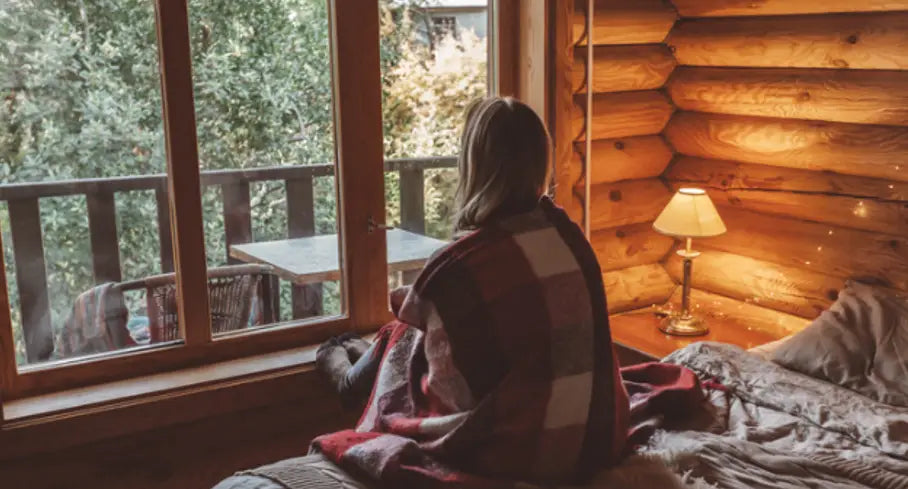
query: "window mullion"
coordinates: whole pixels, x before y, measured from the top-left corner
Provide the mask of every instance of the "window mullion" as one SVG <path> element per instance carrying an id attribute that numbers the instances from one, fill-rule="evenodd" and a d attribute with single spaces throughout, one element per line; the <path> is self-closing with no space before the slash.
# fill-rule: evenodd
<path id="1" fill-rule="evenodd" d="M 200 179 L 192 80 L 188 9 L 187 0 L 156 0 L 156 9 L 162 90 L 164 129 L 167 152 L 167 167 L 172 233 L 174 245 L 174 260 L 179 301 L 179 325 L 186 345 L 191 346 L 210 343 L 211 336 L 206 258 L 205 254 Z"/>
<path id="2" fill-rule="evenodd" d="M 379 11 L 377 2 L 369 2 L 366 9 L 364 3 L 345 0 L 330 0 L 336 145 L 341 213 L 340 225 L 343 244 L 342 252 L 349 313 L 354 327 L 362 332 L 389 320 L 387 274 L 387 258 L 385 232 L 378 226 L 369 226 L 370 221 L 384 223 L 384 177 L 381 84 L 379 52 Z"/>

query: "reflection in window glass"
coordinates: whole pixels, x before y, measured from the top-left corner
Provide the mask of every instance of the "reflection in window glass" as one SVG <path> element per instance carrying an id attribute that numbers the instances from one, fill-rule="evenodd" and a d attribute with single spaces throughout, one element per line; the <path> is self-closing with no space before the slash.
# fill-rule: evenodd
<path id="1" fill-rule="evenodd" d="M 203 189 L 203 208 L 213 329 L 216 335 L 292 320 L 337 315 L 342 312 L 338 252 L 331 72 L 327 1 L 321 0 L 198 0 L 189 4 L 196 114 Z"/>
<path id="2" fill-rule="evenodd" d="M 386 160 L 410 159 L 399 170 L 385 172 L 387 222 L 401 228 L 388 237 L 390 282 L 391 288 L 413 281 L 421 263 L 410 260 L 404 268 L 397 264 L 397 257 L 408 257 L 418 247 L 427 251 L 451 238 L 455 191 L 458 177 L 453 158 L 457 155 L 465 110 L 470 103 L 489 93 L 487 76 L 488 56 L 487 1 L 396 0 L 378 2 L 381 10 L 383 110 L 385 150 Z M 411 233 L 418 236 L 405 235 L 408 239 L 401 239 L 401 233 Z M 410 247 L 402 250 L 393 246 Z"/>
<path id="3" fill-rule="evenodd" d="M 124 294 L 119 284 L 172 271 L 168 224 L 160 219 L 159 204 L 166 201 L 165 157 L 153 2 L 143 0 L 61 2 L 48 0 L 6 0 L 0 3 L 0 202 L 3 208 L 2 232 L 17 363 L 22 365 L 98 354 L 155 343 L 149 339 L 149 316 L 142 286 Z M 164 237 L 158 232 L 163 222 Z"/>

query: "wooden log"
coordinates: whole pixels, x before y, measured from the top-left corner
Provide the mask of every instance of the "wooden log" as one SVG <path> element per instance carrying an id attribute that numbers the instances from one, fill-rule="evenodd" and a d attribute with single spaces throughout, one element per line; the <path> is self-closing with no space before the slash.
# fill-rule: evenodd
<path id="1" fill-rule="evenodd" d="M 689 67 L 682 67 L 675 71 L 668 86 L 671 99 L 680 109 L 703 112 L 844 122 L 907 126 L 908 122 L 908 71 L 881 71 L 794 69 L 752 69 Z"/>
<path id="2" fill-rule="evenodd" d="M 603 273 L 603 281 L 605 286 L 609 313 L 613 314 L 658 304 L 665 302 L 672 294 L 677 285 L 662 266 L 658 264 L 648 264 Z"/>
<path id="3" fill-rule="evenodd" d="M 678 186 L 682 184 L 689 184 L 725 190 L 766 190 L 816 194 L 845 195 L 858 198 L 864 198 L 895 202 L 908 200 L 908 182 L 897 181 L 824 172 L 779 167 L 722 160 L 716 160 L 680 155 L 665 173 L 664 177 Z"/>
<path id="4" fill-rule="evenodd" d="M 654 177 L 661 175 L 673 157 L 673 152 L 662 137 L 657 135 L 598 140 L 592 141 L 592 170 L 593 184 Z M 583 168 L 583 145 L 579 145 L 574 153 L 573 164 L 579 168 Z"/>
<path id="5" fill-rule="evenodd" d="M 661 132 L 671 117 L 674 109 L 669 100 L 660 91 L 642 91 L 596 94 L 593 101 L 592 136 L 594 140 L 601 139 L 657 134 Z M 572 132 L 576 140 L 585 140 L 585 100 L 581 97 L 575 99 L 572 114 Z"/>
<path id="6" fill-rule="evenodd" d="M 667 125 L 664 135 L 678 153 L 706 158 L 730 160 L 784 167 L 837 172 L 843 174 L 873 177 L 908 182 L 908 166 L 904 158 L 908 151 L 908 128 L 900 127 L 778 119 L 744 116 L 677 112 Z"/>
<path id="7" fill-rule="evenodd" d="M 694 260 L 692 272 L 692 287 L 809 319 L 814 318 L 834 301 L 844 284 L 843 279 L 799 268 L 784 266 L 740 255 L 711 250 L 707 250 Z M 681 281 L 682 260 L 676 253 L 671 253 L 666 263 L 666 269 L 675 280 Z"/>
<path id="8" fill-rule="evenodd" d="M 651 221 L 642 223 L 634 224 L 596 231 L 592 233 L 590 241 L 603 271 L 611 271 L 634 266 L 649 264 L 661 261 L 674 245 L 675 240 L 667 236 L 660 234 L 653 230 Z"/>
<path id="9" fill-rule="evenodd" d="M 908 291 L 908 237 L 864 231 L 753 212 L 722 206 L 718 211 L 728 226 L 728 233 L 717 237 L 700 241 L 698 246 L 743 255 L 789 267 L 801 268 L 843 278 L 856 278 L 869 277 L 878 279 L 898 290 Z"/>
<path id="10" fill-rule="evenodd" d="M 708 324 L 712 321 L 720 322 L 722 328 L 734 327 L 741 330 L 765 332 L 777 339 L 793 334 L 805 328 L 811 322 L 807 319 L 783 312 L 735 299 L 697 289 L 692 289 L 690 297 L 693 312 L 706 320 Z M 678 287 L 666 305 L 669 310 L 680 310 L 682 288 Z M 748 348 L 758 345 L 747 345 Z"/>
<path id="11" fill-rule="evenodd" d="M 682 17 L 720 17 L 743 16 L 809 14 L 908 10 L 908 0 L 826 0 L 822 1 L 810 0 L 761 0 L 757 1 L 749 0 L 732 1 L 726 0 L 672 0 L 675 6 Z"/>
<path id="12" fill-rule="evenodd" d="M 594 45 L 613 44 L 635 44 L 662 43 L 677 19 L 677 14 L 671 4 L 662 0 L 595 0 L 593 39 Z M 573 23 L 573 44 L 587 45 L 586 26 L 586 0 L 575 0 Z"/>
<path id="13" fill-rule="evenodd" d="M 86 195 L 87 203 L 94 279 L 96 284 L 111 282 L 118 282 L 122 280 L 121 272 L 115 202 L 113 192 L 98 192 Z"/>
<path id="14" fill-rule="evenodd" d="M 591 226 L 593 230 L 597 230 L 644 222 L 653 221 L 668 202 L 672 194 L 666 185 L 660 180 L 656 178 L 633 180 L 614 183 L 599 184 L 592 187 L 591 216 Z"/>
<path id="15" fill-rule="evenodd" d="M 904 203 L 896 203 L 850 197 L 754 190 L 744 191 L 710 189 L 709 194 L 717 203 L 770 214 L 795 217 L 806 220 L 850 228 L 904 236 L 908 236 L 908 206 Z"/>
<path id="16" fill-rule="evenodd" d="M 15 263 L 16 281 L 19 297 L 19 305 L 28 363 L 35 363 L 49 358 L 54 348 L 53 334 L 50 309 L 39 202 L 37 198 L 13 200 L 8 202 L 8 207 Z"/>
<path id="17" fill-rule="evenodd" d="M 896 235 L 908 235 L 908 202 L 905 191 L 907 186 L 903 183 L 890 183 L 886 181 L 817 172 L 799 171 L 789 184 L 785 182 L 786 174 L 797 170 L 781 170 L 773 177 L 758 165 L 742 165 L 736 168 L 733 163 L 689 158 L 681 158 L 667 173 L 667 180 L 673 189 L 689 186 L 697 186 L 707 189 L 711 197 L 719 204 L 777 215 L 796 217 L 815 222 Z M 815 173 L 817 182 L 813 185 L 802 183 L 809 178 L 801 173 Z M 833 181 L 832 189 L 823 189 L 826 177 Z M 754 167 L 758 176 L 750 177 L 746 172 Z M 703 168 L 711 163 L 716 163 L 713 169 Z M 849 184 L 849 179 L 856 179 L 854 186 Z M 876 189 L 872 188 L 870 182 L 876 182 Z"/>
<path id="18" fill-rule="evenodd" d="M 682 20 L 675 25 L 666 41 L 680 64 L 702 66 L 769 67 L 879 69 L 899 70 L 908 68 L 908 12 L 882 12 L 878 13 L 839 15 L 820 15 Z"/>
<path id="19" fill-rule="evenodd" d="M 656 89 L 662 87 L 677 64 L 669 49 L 663 44 L 651 44 L 649 45 L 621 46 L 606 46 L 596 47 L 594 51 L 593 78 L 592 86 L 595 93 Z M 571 68 L 574 92 L 586 91 L 586 48 L 579 48 L 574 51 L 575 58 Z"/>

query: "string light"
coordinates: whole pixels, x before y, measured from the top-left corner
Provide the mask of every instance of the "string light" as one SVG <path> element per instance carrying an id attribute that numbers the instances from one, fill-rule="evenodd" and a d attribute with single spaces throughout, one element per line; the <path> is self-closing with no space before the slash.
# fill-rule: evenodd
<path id="1" fill-rule="evenodd" d="M 834 232 L 831 228 L 828 232 L 828 236 L 829 234 L 830 236 L 834 234 Z"/>
<path id="2" fill-rule="evenodd" d="M 823 248 L 822 246 L 818 246 L 817 249 L 818 252 L 822 252 Z"/>

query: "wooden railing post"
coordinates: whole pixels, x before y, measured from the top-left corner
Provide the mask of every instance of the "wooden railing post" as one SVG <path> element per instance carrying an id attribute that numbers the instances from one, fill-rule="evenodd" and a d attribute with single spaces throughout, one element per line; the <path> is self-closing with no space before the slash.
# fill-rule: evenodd
<path id="1" fill-rule="evenodd" d="M 25 339 L 27 360 L 32 363 L 47 359 L 54 350 L 44 252 L 38 198 L 32 198 L 8 201 L 16 270 L 16 276 L 22 325 Z"/>
<path id="2" fill-rule="evenodd" d="M 424 169 L 417 167 L 406 167 L 399 170 L 400 180 L 400 210 L 401 228 L 416 233 L 421 234 L 425 234 L 425 209 L 424 186 Z"/>
<path id="3" fill-rule="evenodd" d="M 111 282 L 118 282 L 122 280 L 120 262 L 114 193 L 110 191 L 101 191 L 87 194 L 87 203 L 94 278 L 96 284 Z"/>
<path id="4" fill-rule="evenodd" d="M 315 229 L 313 180 L 312 175 L 298 178 L 285 180 L 287 199 L 288 227 L 288 234 L 290 238 L 296 238 L 314 236 Z M 301 286 L 293 285 L 292 290 L 292 318 L 297 319 L 319 316 L 323 314 L 323 288 L 321 284 L 310 284 Z"/>
<path id="5" fill-rule="evenodd" d="M 424 186 L 424 171 L 421 167 L 408 166 L 400 169 L 399 173 L 400 197 L 400 228 L 419 234 L 425 234 L 425 209 Z M 403 284 L 412 284 L 421 270 L 408 270 L 401 273 Z"/>
<path id="6" fill-rule="evenodd" d="M 238 181 L 222 185 L 223 199 L 223 215 L 226 239 L 227 261 L 232 264 L 240 263 L 237 259 L 230 257 L 229 249 L 232 245 L 252 242 L 252 231 L 249 186 L 248 181 Z"/>
<path id="7" fill-rule="evenodd" d="M 167 192 L 166 180 L 162 180 L 162 184 L 155 189 L 157 220 L 160 248 L 161 272 L 166 273 L 173 272 L 174 268 L 173 259 L 173 248 L 170 218 L 169 202 Z"/>
<path id="8" fill-rule="evenodd" d="M 53 352 L 53 336 L 39 208 L 39 198 L 75 195 L 85 195 L 87 199 L 94 276 L 97 282 L 121 280 L 122 271 L 119 256 L 115 201 L 115 193 L 153 190 L 155 194 L 160 247 L 161 272 L 174 272 L 175 256 L 168 176 L 163 174 L 152 175 L 24 183 L 0 184 L 0 201 L 8 201 L 16 266 L 16 280 L 20 296 L 19 303 L 26 340 L 28 362 L 45 360 Z M 320 164 L 232 170 L 207 170 L 198 175 L 201 186 L 220 185 L 224 191 L 223 211 L 227 245 L 250 242 L 252 238 L 250 199 L 250 181 L 285 181 L 287 194 L 288 234 L 291 238 L 313 236 L 315 232 L 313 178 L 336 175 L 334 165 Z M 451 168 L 457 160 L 452 157 L 390 159 L 385 162 L 384 171 L 400 171 L 401 199 L 401 227 L 416 233 L 425 233 L 424 186 L 424 170 L 428 168 Z M 323 315 L 323 293 L 321 283 L 293 288 L 293 318 L 303 318 Z M 206 267 L 204 261 L 190 260 L 191 269 Z M 199 250 L 193 247 L 189 255 L 196 256 Z M 274 286 L 274 296 L 279 297 L 278 289 Z M 193 180 L 185 175 L 180 180 Z M 193 232 L 203 232 L 190 227 Z"/>

